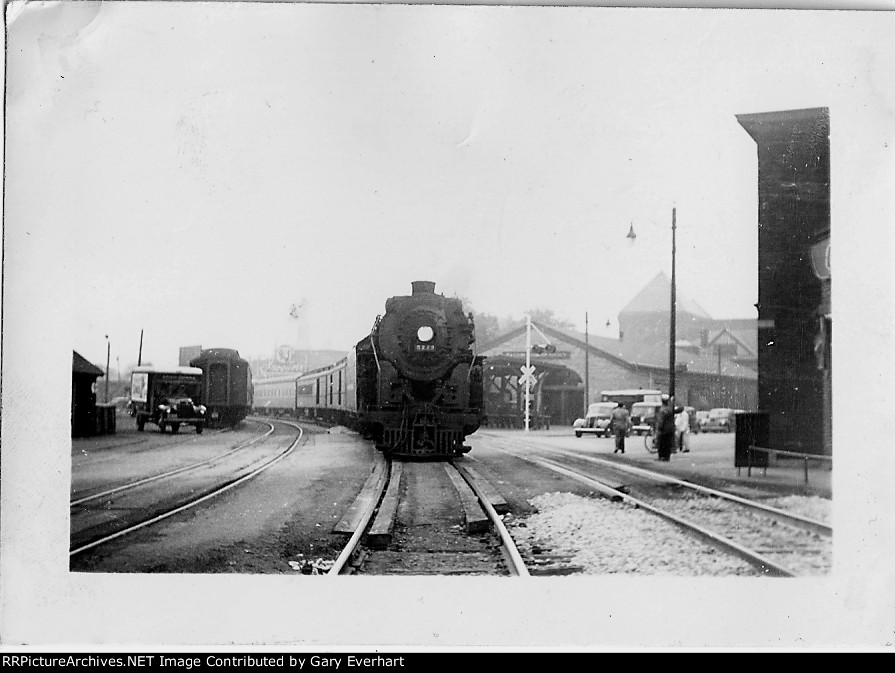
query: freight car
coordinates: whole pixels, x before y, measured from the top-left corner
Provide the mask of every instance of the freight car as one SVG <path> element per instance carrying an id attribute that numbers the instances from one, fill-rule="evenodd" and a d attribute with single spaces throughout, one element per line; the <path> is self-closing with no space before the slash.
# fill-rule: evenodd
<path id="1" fill-rule="evenodd" d="M 348 355 L 332 365 L 296 376 L 255 380 L 255 409 L 269 413 L 291 410 L 297 416 L 349 427 L 374 440 L 379 450 L 396 457 L 452 457 L 468 452 L 471 448 L 464 445 L 465 438 L 477 430 L 484 418 L 483 369 L 484 357 L 476 355 L 473 316 L 464 314 L 460 300 L 435 294 L 435 282 L 415 281 L 410 296 L 395 296 L 386 301 L 385 314 L 377 317 L 371 333 L 359 342 Z"/>
<path id="2" fill-rule="evenodd" d="M 233 427 L 245 418 L 252 407 L 253 397 L 251 370 L 247 361 L 240 357 L 237 350 L 226 348 L 211 348 L 202 350 L 198 356 L 189 361 L 189 366 L 201 369 L 203 374 L 200 398 L 207 410 L 208 427 Z"/>

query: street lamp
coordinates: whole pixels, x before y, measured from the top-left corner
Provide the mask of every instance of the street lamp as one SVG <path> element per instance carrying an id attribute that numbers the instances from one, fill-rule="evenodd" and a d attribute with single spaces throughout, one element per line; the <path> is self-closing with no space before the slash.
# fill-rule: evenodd
<path id="1" fill-rule="evenodd" d="M 676 341 L 676 207 L 672 208 L 672 235 L 671 268 L 670 309 L 669 344 L 669 384 L 668 395 L 674 405 L 676 381 L 675 377 L 676 357 L 675 345 Z M 632 224 L 626 237 L 633 243 L 637 237 Z"/>

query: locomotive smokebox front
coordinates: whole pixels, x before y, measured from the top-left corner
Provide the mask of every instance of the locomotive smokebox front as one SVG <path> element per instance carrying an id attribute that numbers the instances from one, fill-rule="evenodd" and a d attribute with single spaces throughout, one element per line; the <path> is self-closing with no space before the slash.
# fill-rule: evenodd
<path id="1" fill-rule="evenodd" d="M 393 364 L 402 375 L 418 381 L 432 381 L 444 377 L 457 364 L 470 358 L 470 346 L 474 339 L 472 326 L 463 312 L 460 300 L 435 294 L 435 283 L 430 281 L 413 281 L 412 286 L 412 295 L 391 297 L 386 303 L 386 312 L 379 324 L 379 344 L 383 358 Z"/>

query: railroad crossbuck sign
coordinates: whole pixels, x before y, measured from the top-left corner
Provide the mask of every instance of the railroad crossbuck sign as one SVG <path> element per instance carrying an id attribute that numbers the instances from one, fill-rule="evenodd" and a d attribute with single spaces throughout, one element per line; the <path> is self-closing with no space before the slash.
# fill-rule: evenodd
<path id="1" fill-rule="evenodd" d="M 534 375 L 535 368 L 534 364 L 529 366 L 521 366 L 520 369 L 524 375 L 519 378 L 519 383 L 525 385 L 534 385 L 536 381 Z"/>

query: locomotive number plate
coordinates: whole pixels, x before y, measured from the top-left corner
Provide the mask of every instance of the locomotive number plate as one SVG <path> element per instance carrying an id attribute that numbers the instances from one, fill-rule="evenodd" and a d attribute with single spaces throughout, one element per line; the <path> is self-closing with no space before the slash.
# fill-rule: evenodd
<path id="1" fill-rule="evenodd" d="M 428 351 L 435 352 L 435 344 L 415 344 L 415 351 Z"/>

